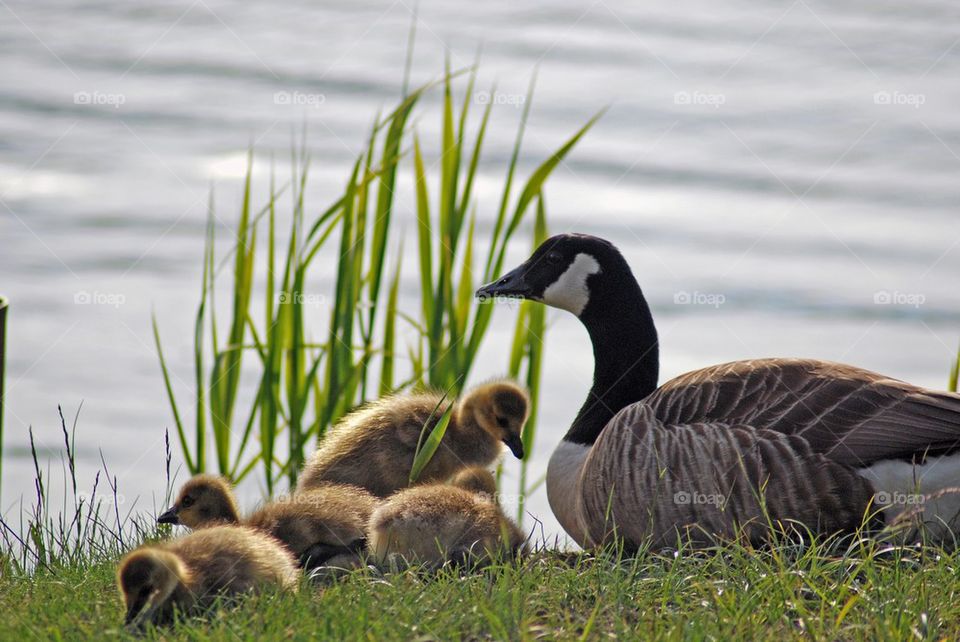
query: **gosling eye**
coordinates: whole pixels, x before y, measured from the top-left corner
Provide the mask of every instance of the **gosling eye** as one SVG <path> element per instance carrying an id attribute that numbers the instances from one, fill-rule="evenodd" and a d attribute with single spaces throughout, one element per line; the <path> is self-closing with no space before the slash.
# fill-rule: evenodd
<path id="1" fill-rule="evenodd" d="M 195 501 L 193 497 L 188 495 L 182 499 L 181 504 L 183 508 L 189 508 L 193 505 Z"/>
<path id="2" fill-rule="evenodd" d="M 499 427 L 503 428 L 507 428 L 509 425 L 509 421 L 506 417 L 498 416 L 496 418 L 496 422 Z"/>

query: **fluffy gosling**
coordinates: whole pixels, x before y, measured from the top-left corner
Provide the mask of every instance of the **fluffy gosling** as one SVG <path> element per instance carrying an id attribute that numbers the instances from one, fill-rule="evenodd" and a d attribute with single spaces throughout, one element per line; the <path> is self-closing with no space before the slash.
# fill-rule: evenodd
<path id="1" fill-rule="evenodd" d="M 231 485 L 222 477 L 210 475 L 197 475 L 183 485 L 173 506 L 157 518 L 158 523 L 179 524 L 195 529 L 208 527 L 219 523 L 243 524 L 274 537 L 287 547 L 303 567 L 314 568 L 322 565 L 341 568 L 352 568 L 360 565 L 365 545 L 365 528 L 378 500 L 361 488 L 329 484 L 279 500 L 265 504 L 246 518 L 241 519 Z"/>
<path id="2" fill-rule="evenodd" d="M 296 590 L 298 573 L 290 553 L 271 537 L 248 528 L 222 525 L 204 529 L 165 543 L 138 548 L 124 557 L 118 568 L 117 581 L 126 609 L 125 623 L 132 628 L 141 629 L 149 622 L 159 625 L 171 623 L 175 613 L 193 613 L 204 610 L 217 596 L 238 594 L 271 586 Z"/>
<path id="3" fill-rule="evenodd" d="M 443 395 L 434 392 L 414 395 L 388 397 L 372 403 L 347 416 L 327 435 L 311 458 L 300 477 L 298 489 L 302 491 L 330 482 L 360 486 L 379 497 L 386 497 L 409 485 L 409 476 L 424 425 L 433 413 L 433 426 L 449 403 L 437 408 Z M 529 403 L 527 392 L 515 383 L 503 380 L 481 385 L 468 392 L 456 406 L 440 446 L 420 475 L 417 483 L 439 482 L 447 479 L 466 466 L 488 466 L 498 459 L 504 442 L 518 459 L 524 456 L 521 432 L 528 415 Z"/>
<path id="4" fill-rule="evenodd" d="M 368 544 L 371 555 L 378 564 L 393 562 L 419 563 L 431 568 L 438 568 L 446 562 L 478 564 L 515 555 L 525 550 L 525 536 L 511 519 L 506 517 L 495 501 L 496 483 L 488 471 L 474 468 L 455 476 L 453 483 L 419 486 L 402 490 L 382 502 L 372 515 L 368 530 Z"/>
<path id="5" fill-rule="evenodd" d="M 471 467 L 463 470 L 454 475 L 448 483 L 453 486 L 475 493 L 486 499 L 496 501 L 497 491 L 496 481 L 492 473 L 485 468 L 479 467 Z"/>

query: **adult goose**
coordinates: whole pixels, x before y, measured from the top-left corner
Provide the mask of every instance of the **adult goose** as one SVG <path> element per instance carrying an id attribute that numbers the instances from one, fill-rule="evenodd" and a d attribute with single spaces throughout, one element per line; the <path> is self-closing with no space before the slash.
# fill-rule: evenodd
<path id="1" fill-rule="evenodd" d="M 567 310 L 579 317 L 591 339 L 595 361 L 593 385 L 576 418 L 549 461 L 547 479 L 548 502 L 563 527 L 580 546 L 600 545 L 617 536 L 628 545 L 672 546 L 681 534 L 698 544 L 714 541 L 716 537 L 746 536 L 754 542 L 767 539 L 770 524 L 799 524 L 820 533 L 852 532 L 863 525 L 888 525 L 908 510 L 941 539 L 957 532 L 960 495 L 949 490 L 960 485 L 960 394 L 928 390 L 848 365 L 807 359 L 760 359 L 722 364 L 682 375 L 657 388 L 659 363 L 657 334 L 648 304 L 624 257 L 609 241 L 583 234 L 562 234 L 546 240 L 525 263 L 477 291 L 478 298 L 519 297 Z"/>

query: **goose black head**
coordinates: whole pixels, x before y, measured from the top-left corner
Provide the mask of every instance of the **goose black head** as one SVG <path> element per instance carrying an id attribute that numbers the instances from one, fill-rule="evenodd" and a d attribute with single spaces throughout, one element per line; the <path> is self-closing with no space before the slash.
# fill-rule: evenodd
<path id="1" fill-rule="evenodd" d="M 528 260 L 499 279 L 480 288 L 475 295 L 482 300 L 493 299 L 500 297 L 529 299 L 569 311 L 581 317 L 600 285 L 600 275 L 609 272 L 613 273 L 603 278 L 616 277 L 626 270 L 632 281 L 632 276 L 621 254 L 609 241 L 585 234 L 560 234 L 552 237 L 543 242 Z"/>

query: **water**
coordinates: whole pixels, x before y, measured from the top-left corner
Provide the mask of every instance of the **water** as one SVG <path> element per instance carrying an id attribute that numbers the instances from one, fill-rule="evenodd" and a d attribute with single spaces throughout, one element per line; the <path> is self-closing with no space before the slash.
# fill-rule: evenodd
<path id="1" fill-rule="evenodd" d="M 761 356 L 807 356 L 850 362 L 924 385 L 943 387 L 960 332 L 960 180 L 958 6 L 945 0 L 913 3 L 833 2 L 712 3 L 701 0 L 647 5 L 611 0 L 593 3 L 421 2 L 413 83 L 437 77 L 448 54 L 454 67 L 467 66 L 482 43 L 481 89 L 497 82 L 505 101 L 495 107 L 477 193 L 481 227 L 490 224 L 528 79 L 538 67 L 537 87 L 523 163 L 526 172 L 604 105 L 610 110 L 550 181 L 547 195 L 552 231 L 580 230 L 613 238 L 628 257 L 652 305 L 662 337 L 663 380 L 690 369 L 728 360 Z M 77 429 L 82 482 L 88 483 L 104 457 L 131 511 L 162 504 L 164 428 L 172 426 L 150 332 L 150 311 L 156 309 L 181 396 L 190 391 L 192 314 L 197 299 L 204 212 L 211 183 L 224 225 L 236 213 L 246 148 L 255 143 L 261 187 L 272 155 L 283 176 L 293 135 L 306 123 L 314 171 L 307 203 L 317 213 L 338 191 L 377 111 L 397 100 L 412 4 L 380 2 L 55 2 L 7 1 L 0 10 L 0 290 L 11 298 L 2 509 L 9 516 L 33 493 L 27 429 L 32 424 L 41 455 L 59 476 L 57 403 L 70 418 L 83 402 Z M 551 310 L 544 380 L 544 412 L 531 474 L 536 478 L 589 386 L 592 363 L 586 335 L 571 316 Z M 502 372 L 513 311 L 498 311 L 478 379 Z M 560 533 L 540 488 L 528 507 L 549 535 Z M 417 126 L 423 139 L 435 145 L 438 119 L 428 110 Z M 259 493 L 255 483 L 243 493 L 248 506 Z M 517 474 L 512 461 L 507 471 L 509 490 Z M 525 258 L 520 243 L 510 261 Z"/>

